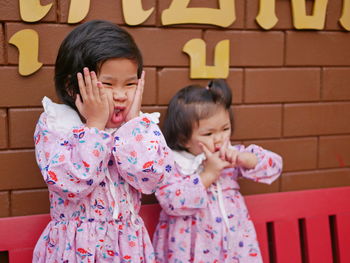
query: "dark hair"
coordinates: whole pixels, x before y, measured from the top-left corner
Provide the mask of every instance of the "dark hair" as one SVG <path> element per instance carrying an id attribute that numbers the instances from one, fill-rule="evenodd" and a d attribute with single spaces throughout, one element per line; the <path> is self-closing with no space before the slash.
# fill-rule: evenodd
<path id="1" fill-rule="evenodd" d="M 177 92 L 174 97 L 170 100 L 163 125 L 163 133 L 169 147 L 174 150 L 186 150 L 185 144 L 190 140 L 193 130 L 193 124 L 199 122 L 200 120 L 208 118 L 214 115 L 219 108 L 223 108 L 229 112 L 231 124 L 231 133 L 234 127 L 233 114 L 231 109 L 232 93 L 225 80 L 221 79 L 216 79 L 209 82 L 208 86 L 204 87 L 199 85 L 189 85 Z"/>
<path id="2" fill-rule="evenodd" d="M 140 79 L 143 67 L 142 55 L 131 35 L 126 31 L 117 25 L 107 21 L 101 20 L 92 20 L 78 26 L 68 34 L 68 35 L 63 41 L 59 49 L 55 66 L 55 82 L 56 92 L 61 101 L 76 110 L 75 101 L 76 94 L 80 94 L 76 75 L 83 70 L 84 67 L 88 67 L 90 71 L 98 72 L 103 63 L 107 60 L 113 58 L 125 58 L 135 61 L 138 67 L 137 77 Z"/>

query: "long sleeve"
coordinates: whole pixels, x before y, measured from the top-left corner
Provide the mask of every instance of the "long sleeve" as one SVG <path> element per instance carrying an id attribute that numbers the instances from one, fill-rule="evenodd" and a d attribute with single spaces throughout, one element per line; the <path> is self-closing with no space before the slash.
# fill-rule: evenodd
<path id="1" fill-rule="evenodd" d="M 142 116 L 132 119 L 119 128 L 115 135 L 112 153 L 117 164 L 119 174 L 132 186 L 137 190 L 145 194 L 150 194 L 154 192 L 166 176 L 172 172 L 174 164 L 170 155 L 169 157 L 169 149 L 161 132 L 158 126 L 152 119 L 151 114 L 143 114 Z"/>
<path id="2" fill-rule="evenodd" d="M 206 207 L 208 203 L 208 195 L 206 190 L 200 179 L 199 174 L 195 173 L 191 175 L 181 175 L 176 172 L 174 174 L 166 178 L 163 184 L 156 192 L 156 196 L 160 204 L 163 209 L 168 215 L 177 216 L 182 216 L 191 215 L 199 211 L 198 210 Z"/>
<path id="3" fill-rule="evenodd" d="M 259 182 L 263 183 L 270 184 L 277 179 L 280 175 L 282 171 L 283 162 L 281 156 L 273 152 L 266 150 L 259 146 L 255 145 L 250 145 L 246 148 L 242 145 L 238 147 L 240 152 L 249 152 L 255 154 L 258 160 L 258 162 L 254 169 L 249 169 L 239 168 L 240 172 L 240 175 L 246 178 Z"/>
<path id="4" fill-rule="evenodd" d="M 35 144 L 36 159 L 44 179 L 47 184 L 49 189 L 59 194 L 65 199 L 72 201 L 77 201 L 91 193 L 96 186 L 104 179 L 110 154 L 112 138 L 109 134 L 94 128 L 88 128 L 83 125 L 77 128 L 73 128 L 65 133 L 59 132 L 55 129 L 51 128 L 47 124 L 47 113 L 42 113 L 36 127 L 34 136 Z"/>

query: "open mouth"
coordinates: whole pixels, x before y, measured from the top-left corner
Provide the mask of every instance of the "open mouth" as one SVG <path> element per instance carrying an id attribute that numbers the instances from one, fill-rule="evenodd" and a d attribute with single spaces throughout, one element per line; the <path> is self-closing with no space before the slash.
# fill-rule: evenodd
<path id="1" fill-rule="evenodd" d="M 113 114 L 111 119 L 113 123 L 119 123 L 123 121 L 124 119 L 124 114 L 123 114 L 125 110 L 125 107 L 115 107 L 114 110 Z"/>

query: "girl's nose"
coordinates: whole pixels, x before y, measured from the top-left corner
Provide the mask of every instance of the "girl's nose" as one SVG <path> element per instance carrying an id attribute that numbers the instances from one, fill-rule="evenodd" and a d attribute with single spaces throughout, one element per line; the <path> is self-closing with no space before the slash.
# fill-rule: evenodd
<path id="1" fill-rule="evenodd" d="M 127 98 L 126 90 L 125 92 L 124 90 L 119 88 L 119 89 L 117 88 L 113 90 L 113 100 L 118 101 L 125 101 Z"/>

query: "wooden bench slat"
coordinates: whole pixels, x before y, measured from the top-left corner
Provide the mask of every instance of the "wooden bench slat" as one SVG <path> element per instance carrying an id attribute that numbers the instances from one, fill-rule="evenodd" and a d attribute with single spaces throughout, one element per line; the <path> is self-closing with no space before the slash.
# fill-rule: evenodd
<path id="1" fill-rule="evenodd" d="M 339 263 L 346 263 L 350 262 L 350 212 L 346 213 L 345 213 L 337 215 L 335 220 L 336 224 L 336 230 L 337 238 L 336 238 L 338 250 Z"/>
<path id="2" fill-rule="evenodd" d="M 276 253 L 276 261 L 279 263 L 302 263 L 302 259 L 300 243 L 299 230 L 299 225 L 297 219 L 292 219 L 290 220 L 282 220 L 274 222 L 273 226 L 274 232 L 274 241 L 275 241 L 274 245 Z"/>
<path id="3" fill-rule="evenodd" d="M 308 262 L 313 263 L 329 263 L 333 261 L 331 236 L 329 218 L 326 214 L 326 216 L 313 217 L 305 219 L 306 227 L 306 240 L 307 250 Z"/>

